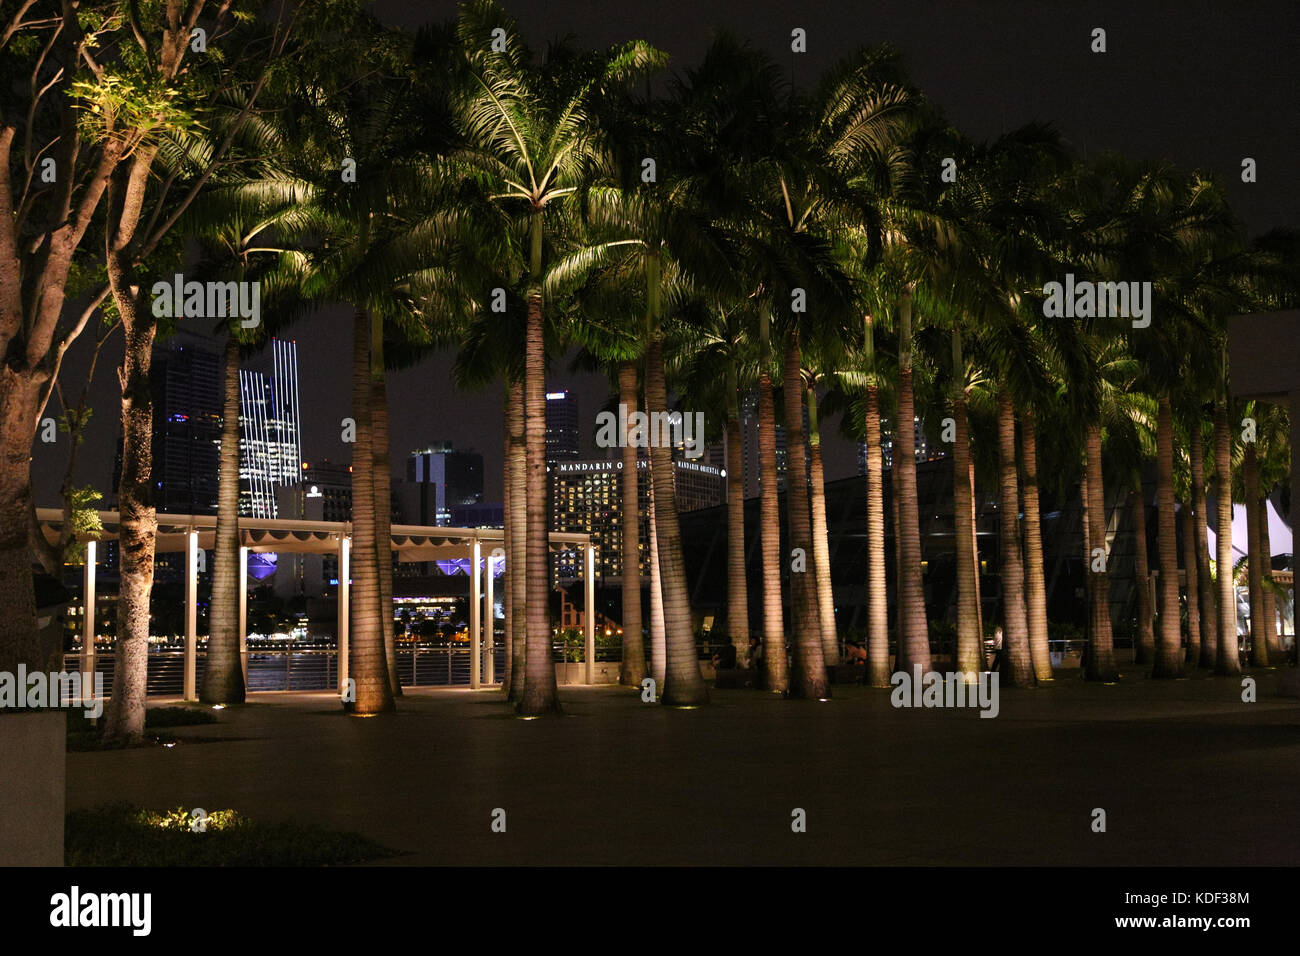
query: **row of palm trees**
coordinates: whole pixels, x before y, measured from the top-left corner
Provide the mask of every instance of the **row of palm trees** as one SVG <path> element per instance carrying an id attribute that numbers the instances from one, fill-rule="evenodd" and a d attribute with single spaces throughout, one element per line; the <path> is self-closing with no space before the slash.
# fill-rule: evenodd
<path id="1" fill-rule="evenodd" d="M 765 643 L 769 689 L 801 698 L 828 698 L 827 666 L 838 662 L 820 445 L 823 418 L 839 411 L 845 432 L 868 443 L 868 681 L 886 687 L 891 669 L 930 668 L 911 419 L 951 422 L 958 584 L 956 668 L 973 680 L 984 663 L 973 497 L 977 478 L 998 491 L 1006 683 L 1026 685 L 1052 680 L 1039 513 L 1042 475 L 1057 494 L 1078 484 L 1084 509 L 1089 619 L 1088 678 L 1117 679 L 1109 606 L 1106 489 L 1132 490 L 1143 460 L 1157 461 L 1159 602 L 1139 588 L 1140 657 L 1158 678 L 1183 673 L 1175 499 L 1184 503 L 1189 613 L 1196 606 L 1193 664 L 1238 671 L 1230 525 L 1234 473 L 1253 516 L 1287 459 L 1281 409 L 1247 409 L 1270 426 L 1255 444 L 1234 443 L 1225 350 L 1226 315 L 1295 304 L 1296 235 L 1278 232 L 1248 243 L 1211 176 L 1109 156 L 1082 162 L 1051 128 L 1034 123 L 982 144 L 964 138 L 907 78 L 896 50 L 868 47 L 843 60 L 811 90 L 793 89 L 769 56 L 719 35 L 697 68 L 668 75 L 661 96 L 650 91 L 667 58 L 640 40 L 598 54 L 559 43 L 538 58 L 497 3 L 471 0 L 455 19 L 407 41 L 356 15 L 307 46 L 240 129 L 236 162 L 213 177 L 181 223 L 203 241 L 208 268 L 265 283 L 264 337 L 327 302 L 354 309 L 351 668 L 357 714 L 389 711 L 399 693 L 391 615 L 386 372 L 453 345 L 462 386 L 504 382 L 507 695 L 526 716 L 559 711 L 549 625 L 544 393 L 547 361 L 577 346 L 587 362 L 606 369 L 624 405 L 668 412 L 670 385 L 682 407 L 718 409 L 728 444 L 728 636 L 742 646 L 753 632 Z M 670 448 L 650 449 L 650 656 L 644 659 L 639 575 L 624 574 L 624 684 L 654 676 L 665 704 L 705 703 L 683 561 Z M 234 611 L 237 444 L 230 410 L 239 350 L 232 329 L 206 701 L 241 700 Z M 1046 318 L 1043 286 L 1069 272 L 1102 282 L 1152 282 L 1152 323 L 1138 329 L 1128 317 Z M 738 438 L 742 397 L 756 392 L 761 472 L 760 580 L 747 582 Z M 890 668 L 882 452 L 891 439 L 897 578 L 896 658 Z M 787 437 L 786 537 L 807 563 L 783 576 L 775 435 L 780 407 Z M 1219 553 L 1212 569 L 1203 537 L 1207 474 L 1215 480 Z M 640 566 L 635 514 L 625 510 L 624 568 Z M 147 441 L 129 431 L 123 455 L 147 478 Z M 636 449 L 624 449 L 623 501 L 637 501 Z M 1251 564 L 1252 608 L 1268 600 L 1261 549 Z M 143 688 L 143 661 L 123 660 L 120 680 Z M 1277 663 L 1277 646 L 1255 640 L 1256 663 Z M 761 593 L 762 620 L 747 619 L 750 586 Z M 109 727 L 138 733 L 124 716 Z M 1142 528 L 1147 500 L 1133 497 Z"/>

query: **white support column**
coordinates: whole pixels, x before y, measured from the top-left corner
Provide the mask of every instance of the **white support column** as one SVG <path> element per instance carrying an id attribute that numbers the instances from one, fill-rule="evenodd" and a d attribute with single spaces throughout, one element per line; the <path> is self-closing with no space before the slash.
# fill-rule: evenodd
<path id="1" fill-rule="evenodd" d="M 80 667 L 82 674 L 82 698 L 88 700 L 94 698 L 94 681 L 96 648 L 95 643 L 95 630 L 97 541 L 91 540 L 86 542 L 86 562 L 84 572 L 83 597 L 83 615 L 82 652 Z"/>
<path id="2" fill-rule="evenodd" d="M 197 657 L 197 605 L 198 531 L 192 530 L 187 533 L 186 558 L 186 606 L 185 610 L 186 630 L 184 658 L 184 699 L 188 701 L 197 701 L 196 661 Z"/>
<path id="3" fill-rule="evenodd" d="M 483 630 L 486 655 L 485 678 L 487 684 L 493 686 L 496 682 L 495 674 L 494 643 L 495 616 L 494 611 L 494 573 L 493 566 L 495 557 L 499 552 L 498 548 L 490 552 L 485 564 L 485 582 L 484 625 Z"/>
<path id="4" fill-rule="evenodd" d="M 239 650 L 244 683 L 246 691 L 248 683 L 247 627 L 247 569 L 249 548 L 241 545 L 239 553 L 238 591 L 239 595 Z"/>
<path id="5" fill-rule="evenodd" d="M 350 603 L 350 537 L 341 536 L 339 540 L 338 558 L 337 619 L 336 634 L 338 689 L 340 696 L 346 692 L 349 669 L 349 625 Z"/>
<path id="6" fill-rule="evenodd" d="M 589 539 L 585 547 L 584 580 L 585 608 L 585 683 L 590 685 L 595 683 L 594 672 L 596 615 L 595 600 L 595 552 L 593 543 Z"/>
<path id="7" fill-rule="evenodd" d="M 472 644 L 471 651 L 471 689 L 479 690 L 481 683 L 481 663 L 482 637 L 480 627 L 482 597 L 480 576 L 481 546 L 480 542 L 476 537 L 473 542 L 470 566 L 471 590 L 469 604 L 470 616 L 469 631 Z"/>

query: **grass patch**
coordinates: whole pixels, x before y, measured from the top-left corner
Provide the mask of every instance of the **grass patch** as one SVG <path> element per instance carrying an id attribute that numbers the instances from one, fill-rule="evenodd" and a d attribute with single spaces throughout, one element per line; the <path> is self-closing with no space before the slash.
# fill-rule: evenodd
<path id="1" fill-rule="evenodd" d="M 232 810 L 212 811 L 207 815 L 205 832 L 193 832 L 190 811 L 183 808 L 167 811 L 148 810 L 123 803 L 67 813 L 65 835 L 65 864 L 69 866 L 323 866 L 355 863 L 394 856 L 396 852 L 357 834 L 297 823 L 266 823 L 253 821 Z"/>

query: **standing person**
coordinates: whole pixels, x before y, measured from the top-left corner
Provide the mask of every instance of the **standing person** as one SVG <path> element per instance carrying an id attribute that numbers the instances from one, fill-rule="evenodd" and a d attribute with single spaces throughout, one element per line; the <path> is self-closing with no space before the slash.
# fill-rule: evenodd
<path id="1" fill-rule="evenodd" d="M 751 671 L 749 685 L 759 689 L 764 686 L 765 680 L 763 653 L 763 646 L 759 637 L 751 634 L 745 661 L 746 668 Z"/>

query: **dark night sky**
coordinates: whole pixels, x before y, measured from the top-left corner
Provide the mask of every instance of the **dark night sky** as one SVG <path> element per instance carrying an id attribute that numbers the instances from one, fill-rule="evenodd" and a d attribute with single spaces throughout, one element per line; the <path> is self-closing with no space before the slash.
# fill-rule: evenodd
<path id="1" fill-rule="evenodd" d="M 1300 228 L 1300 190 L 1296 189 L 1300 143 L 1300 85 L 1296 63 L 1300 18 L 1295 0 L 1121 2 L 1036 0 L 841 2 L 794 3 L 769 0 L 716 0 L 688 4 L 555 0 L 543 3 L 507 3 L 534 49 L 565 33 L 595 47 L 640 37 L 669 52 L 676 69 L 696 64 L 715 27 L 723 27 L 790 62 L 789 35 L 794 26 L 807 30 L 809 52 L 792 63 L 797 83 L 810 84 L 823 67 L 862 44 L 889 41 L 902 48 L 913 80 L 943 107 L 953 122 L 974 138 L 989 138 L 1030 120 L 1051 121 L 1084 154 L 1115 149 L 1135 158 L 1163 158 L 1217 173 L 1228 186 L 1233 206 L 1254 234 L 1280 224 Z M 408 449 L 445 438 L 485 452 L 487 499 L 500 501 L 501 391 L 460 394 L 449 385 L 449 356 L 391 377 L 392 450 L 396 469 Z M 298 328 L 305 457 L 347 459 L 337 423 L 348 414 L 349 311 L 336 308 Z M 120 336 L 101 360 L 93 397 L 95 422 L 80 458 L 78 482 L 109 490 L 119 412 L 114 367 L 120 360 Z M 384 21 L 406 28 L 453 16 L 456 3 L 380 0 L 374 7 Z M 66 457 L 66 443 L 44 446 L 37 442 L 34 477 L 39 504 L 54 505 Z M 569 375 L 565 363 L 554 366 L 550 387 L 571 386 L 577 393 L 588 425 L 605 396 L 604 377 Z M 832 435 L 837 423 L 827 422 L 827 479 L 856 473 L 856 449 Z M 65 362 L 65 384 L 78 391 L 86 365 L 84 337 Z M 1240 183 L 1240 162 L 1248 155 L 1258 162 L 1258 183 Z M 1108 53 L 1089 51 L 1092 28 L 1106 28 Z"/>

